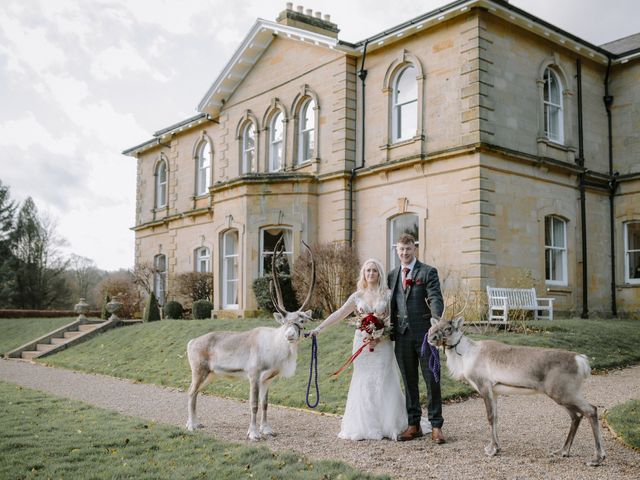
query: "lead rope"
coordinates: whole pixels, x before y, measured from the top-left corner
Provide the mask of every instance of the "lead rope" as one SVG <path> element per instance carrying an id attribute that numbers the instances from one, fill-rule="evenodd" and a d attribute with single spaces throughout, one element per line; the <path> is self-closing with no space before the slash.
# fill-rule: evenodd
<path id="1" fill-rule="evenodd" d="M 320 396 L 318 382 L 318 360 L 317 356 L 318 350 L 317 337 L 314 335 L 312 338 L 311 358 L 310 360 L 309 377 L 306 394 L 306 403 L 309 408 L 314 408 L 318 405 Z M 314 369 L 315 371 L 315 381 L 316 399 L 314 404 L 312 405 L 309 400 L 309 395 L 311 387 L 312 378 L 314 375 Z M 305 337 L 310 335 L 309 334 L 305 334 Z"/>
<path id="2" fill-rule="evenodd" d="M 429 333 L 425 334 L 421 348 L 421 357 L 426 357 L 427 344 L 430 350 L 429 368 L 432 372 L 436 383 L 439 383 L 440 377 L 440 367 L 439 352 L 436 346 L 427 343 L 428 334 Z"/>

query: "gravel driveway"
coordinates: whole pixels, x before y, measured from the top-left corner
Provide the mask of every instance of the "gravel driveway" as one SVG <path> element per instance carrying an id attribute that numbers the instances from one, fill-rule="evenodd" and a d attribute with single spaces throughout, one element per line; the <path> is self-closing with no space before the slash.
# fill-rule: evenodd
<path id="1" fill-rule="evenodd" d="M 572 479 L 640 479 L 640 453 L 622 446 L 605 427 L 603 434 L 607 458 L 600 468 L 585 467 L 584 462 L 592 456 L 594 448 L 593 437 L 587 421 L 582 423 L 577 433 L 570 458 L 556 458 L 550 452 L 561 447 L 569 427 L 569 415 L 545 396 L 520 396 L 499 398 L 499 430 L 502 446 L 502 453 L 493 459 L 484 456 L 483 447 L 489 436 L 483 401 L 476 398 L 444 407 L 446 444 L 437 447 L 425 438 L 410 442 L 374 441 L 353 442 L 337 439 L 340 417 L 275 406 L 270 406 L 270 423 L 279 435 L 259 443 L 275 450 L 294 450 L 311 458 L 341 460 L 366 471 L 388 474 L 397 479 Z M 27 387 L 86 402 L 100 407 L 162 423 L 184 426 L 186 419 L 186 393 L 173 389 L 135 383 L 106 376 L 87 374 L 37 365 L 17 360 L 0 360 L 0 379 Z M 198 404 L 199 417 L 207 426 L 204 431 L 221 439 L 244 443 L 249 420 L 248 403 L 209 396 L 200 396 Z M 630 368 L 592 377 L 586 381 L 584 388 L 587 398 L 599 407 L 599 412 L 633 398 L 640 399 L 640 365 Z"/>

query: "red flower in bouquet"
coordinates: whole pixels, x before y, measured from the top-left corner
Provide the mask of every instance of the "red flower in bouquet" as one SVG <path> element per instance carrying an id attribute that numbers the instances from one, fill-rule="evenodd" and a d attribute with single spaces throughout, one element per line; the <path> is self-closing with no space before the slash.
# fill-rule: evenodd
<path id="1" fill-rule="evenodd" d="M 359 329 L 364 332 L 369 334 L 370 338 L 378 338 L 380 337 L 385 326 L 384 322 L 374 315 L 370 313 L 361 320 Z M 373 345 L 369 347 L 370 352 L 374 351 Z"/>

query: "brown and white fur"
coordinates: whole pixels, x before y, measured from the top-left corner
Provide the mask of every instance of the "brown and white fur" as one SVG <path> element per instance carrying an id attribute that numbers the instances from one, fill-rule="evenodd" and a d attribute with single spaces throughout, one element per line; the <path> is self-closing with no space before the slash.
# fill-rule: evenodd
<path id="1" fill-rule="evenodd" d="M 590 367 L 586 356 L 572 352 L 561 350 L 507 345 L 496 341 L 474 341 L 464 335 L 460 329 L 463 323 L 462 316 L 450 320 L 431 318 L 432 326 L 428 334 L 428 340 L 432 345 L 444 347 L 448 369 L 455 379 L 467 381 L 483 398 L 491 431 L 491 440 L 485 447 L 485 453 L 491 457 L 501 451 L 497 433 L 497 395 L 544 393 L 567 410 L 571 418 L 571 426 L 564 445 L 558 453 L 567 458 L 578 427 L 583 416 L 589 419 L 595 440 L 595 456 L 587 465 L 596 466 L 601 464 L 605 456 L 596 408 L 586 400 L 580 390 L 583 382 L 590 374 Z"/>
<path id="2" fill-rule="evenodd" d="M 289 312 L 284 309 L 282 296 L 275 271 L 275 259 L 281 252 L 279 241 L 274 251 L 272 264 L 273 280 L 271 284 L 272 299 L 277 310 L 274 314 L 275 319 L 282 325 L 278 328 L 259 327 L 243 332 L 211 332 L 189 341 L 187 351 L 192 373 L 192 380 L 188 393 L 188 417 L 186 428 L 191 430 L 204 427 L 196 418 L 196 404 L 198 392 L 216 375 L 243 377 L 248 378 L 250 385 L 250 405 L 251 419 L 247 435 L 250 440 L 258 440 L 265 436 L 276 435 L 267 421 L 268 389 L 275 376 L 290 377 L 295 373 L 298 347 L 305 321 L 311 320 L 311 310 L 303 312 L 311 297 L 315 281 L 315 270 L 312 257 L 312 281 L 307 297 L 301 308 L 294 312 Z M 262 413 L 259 431 L 256 424 L 259 403 Z"/>

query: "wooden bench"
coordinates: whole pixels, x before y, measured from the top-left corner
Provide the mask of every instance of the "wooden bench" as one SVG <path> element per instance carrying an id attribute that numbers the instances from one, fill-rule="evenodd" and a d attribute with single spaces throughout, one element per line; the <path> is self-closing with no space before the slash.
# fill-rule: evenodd
<path id="1" fill-rule="evenodd" d="M 488 304 L 488 323 L 508 323 L 508 318 L 509 310 L 532 310 L 534 313 L 534 319 L 539 319 L 553 320 L 553 304 L 554 298 L 538 298 L 534 288 L 529 289 L 511 288 L 496 288 L 487 286 Z"/>

